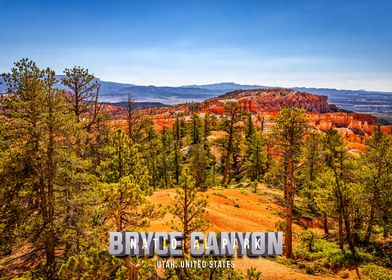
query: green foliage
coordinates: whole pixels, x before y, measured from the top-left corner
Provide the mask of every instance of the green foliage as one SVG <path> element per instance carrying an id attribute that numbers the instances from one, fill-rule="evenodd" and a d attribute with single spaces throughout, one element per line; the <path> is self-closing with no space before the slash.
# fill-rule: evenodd
<path id="1" fill-rule="evenodd" d="M 172 186 L 172 165 L 170 161 L 170 155 L 172 147 L 173 140 L 172 136 L 169 132 L 169 130 L 165 127 L 164 127 L 161 133 L 161 138 L 160 136 L 161 144 L 159 148 L 160 148 L 160 152 L 158 156 L 158 175 L 160 179 L 160 187 L 164 188 L 168 188 Z"/>
<path id="2" fill-rule="evenodd" d="M 146 195 L 147 194 L 142 181 L 137 179 L 132 175 L 121 178 L 118 183 L 102 184 L 102 195 L 104 203 L 102 206 L 105 210 L 105 215 L 107 218 L 117 231 L 134 231 L 148 226 L 150 221 L 153 219 L 157 219 L 162 216 L 163 212 L 152 203 L 147 200 Z"/>
<path id="3" fill-rule="evenodd" d="M 347 251 L 342 251 L 336 244 L 332 243 L 320 238 L 321 236 L 314 234 L 312 238 L 308 231 L 302 235 L 299 243 L 295 249 L 295 256 L 301 260 L 316 262 L 320 263 L 324 267 L 329 268 L 335 270 L 353 265 L 359 264 L 363 262 L 371 261 L 373 258 L 368 254 L 360 250 L 355 251 L 357 252 Z M 309 250 L 309 246 L 310 238 L 312 241 L 312 251 Z"/>
<path id="4" fill-rule="evenodd" d="M 374 135 L 371 138 L 366 144 L 366 150 L 361 159 L 360 179 L 364 187 L 362 191 L 363 195 L 361 200 L 366 202 L 366 210 L 368 214 L 368 218 L 365 238 L 365 243 L 369 243 L 374 225 L 378 224 L 384 227 L 384 236 L 388 234 L 388 230 L 392 224 L 392 171 L 392 150 L 391 148 L 392 142 L 391 138 L 382 133 L 381 128 L 376 128 Z"/>
<path id="5" fill-rule="evenodd" d="M 4 246 L 3 241 L 7 242 L 8 238 L 18 238 L 27 237 L 36 247 L 44 249 L 46 258 L 46 277 L 53 277 L 53 272 L 55 268 L 57 240 L 65 243 L 70 230 L 77 228 L 77 237 L 82 238 L 84 233 L 79 226 L 82 220 L 79 215 L 85 213 L 83 204 L 87 191 L 75 193 L 71 181 L 64 187 L 64 177 L 74 177 L 73 170 L 78 169 L 82 170 L 89 163 L 77 159 L 72 144 L 77 127 L 74 123 L 66 101 L 66 93 L 54 87 L 57 82 L 54 71 L 49 69 L 41 70 L 31 60 L 23 59 L 16 63 L 10 74 L 3 74 L 9 92 L 14 93 L 2 100 L 3 114 L 5 125 L 9 127 L 10 134 L 5 134 L 6 138 L 2 145 L 7 151 L 9 158 L 1 158 L 1 176 L 4 186 L 0 192 L 0 201 L 6 206 L 1 209 L 1 218 L 6 226 L 0 229 L 5 231 L 5 238 L 1 240 L 0 248 Z M 64 222 L 71 227 L 63 227 Z M 41 250 L 34 251 L 33 246 L 33 255 Z M 73 212 L 70 207 L 75 207 Z M 20 208 L 18 212 L 15 207 Z M 67 246 L 65 252 L 69 251 Z"/>
<path id="6" fill-rule="evenodd" d="M 299 161 L 301 156 L 301 152 L 303 144 L 303 140 L 306 130 L 306 120 L 304 116 L 304 110 L 299 108 L 290 108 L 286 107 L 281 110 L 275 119 L 275 123 L 273 127 L 273 134 L 275 135 L 277 142 L 277 148 L 280 152 L 282 167 L 281 173 L 283 174 L 284 182 L 284 197 L 286 200 L 286 211 L 287 215 L 286 219 L 285 238 L 285 256 L 289 258 L 293 257 L 292 242 L 292 228 L 293 216 L 294 196 L 296 192 L 296 183 L 297 171 L 299 168 Z"/>
<path id="7" fill-rule="evenodd" d="M 317 183 L 316 181 L 319 176 L 322 176 L 324 172 L 323 165 L 323 151 L 321 142 L 322 138 L 321 132 L 314 130 L 310 130 L 306 136 L 302 156 L 303 166 L 298 170 L 298 175 L 300 183 L 300 195 L 308 200 L 308 207 L 313 213 L 316 212 L 316 208 L 315 202 L 314 193 L 317 188 Z"/>
<path id="8" fill-rule="evenodd" d="M 204 148 L 202 144 L 198 144 L 191 147 L 190 154 L 189 165 L 191 174 L 195 181 L 195 187 L 198 188 L 202 188 L 206 187 L 206 183 L 207 177 L 208 176 L 207 169 L 209 165 L 209 160 L 208 155 Z"/>
<path id="9" fill-rule="evenodd" d="M 194 145 L 198 144 L 202 142 L 202 126 L 200 117 L 195 113 L 194 112 L 191 116 L 191 121 L 189 135 L 190 133 L 191 143 Z"/>
<path id="10" fill-rule="evenodd" d="M 94 248 L 92 248 L 83 254 L 78 256 L 71 256 L 61 267 L 59 271 L 59 276 L 63 279 L 111 279 L 117 275 L 121 267 L 121 263 L 120 259 L 114 257 L 109 254 L 107 250 L 101 250 Z"/>
<path id="11" fill-rule="evenodd" d="M 300 246 L 304 247 L 308 247 L 308 252 L 312 252 L 314 247 L 315 243 L 320 240 L 320 235 L 315 231 L 310 229 L 301 233 L 300 240 Z"/>
<path id="12" fill-rule="evenodd" d="M 261 181 L 266 170 L 267 158 L 265 153 L 264 140 L 260 131 L 255 132 L 254 129 L 247 129 L 251 131 L 248 131 L 249 135 L 247 139 L 247 154 L 246 158 L 247 158 L 246 162 L 247 172 L 248 177 L 253 181 Z"/>
<path id="13" fill-rule="evenodd" d="M 238 102 L 227 102 L 224 106 L 225 112 L 227 116 L 226 118 L 222 119 L 221 125 L 221 129 L 226 133 L 222 138 L 216 140 L 215 144 L 217 145 L 222 153 L 223 175 L 222 181 L 222 185 L 226 186 L 231 180 L 234 175 L 239 175 L 240 167 L 238 160 L 239 160 L 241 137 L 240 138 L 241 126 L 237 125 L 237 123 L 242 120 L 243 116 L 240 106 Z M 238 174 L 232 174 L 232 170 L 233 171 Z"/>
<path id="14" fill-rule="evenodd" d="M 257 271 L 258 270 L 254 267 L 250 267 L 249 269 L 248 267 L 245 278 L 249 280 L 256 280 L 260 279 L 260 278 L 262 274 L 261 272 Z"/>
<path id="15" fill-rule="evenodd" d="M 369 264 L 365 264 L 361 266 L 362 270 L 370 279 L 375 280 L 391 280 L 392 278 L 392 272 L 380 266 L 370 263 Z"/>
<path id="16" fill-rule="evenodd" d="M 185 166 L 180 177 L 180 181 L 179 185 L 176 189 L 176 204 L 170 209 L 175 218 L 172 225 L 173 229 L 183 232 L 184 240 L 188 240 L 191 232 L 196 231 L 201 231 L 205 229 L 208 223 L 206 219 L 205 208 L 208 200 L 202 199 L 198 193 L 199 189 L 195 186 L 195 182 L 190 175 L 189 167 Z M 186 241 L 183 248 L 185 253 L 188 253 L 189 245 Z"/>

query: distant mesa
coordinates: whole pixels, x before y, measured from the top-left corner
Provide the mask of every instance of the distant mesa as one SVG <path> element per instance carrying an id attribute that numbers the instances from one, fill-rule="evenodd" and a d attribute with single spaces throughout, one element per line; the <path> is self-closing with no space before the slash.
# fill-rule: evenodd
<path id="1" fill-rule="evenodd" d="M 273 88 L 271 89 L 257 89 L 241 91 L 241 90 L 232 91 L 220 96 L 204 101 L 204 103 L 215 103 L 222 104 L 228 99 L 236 99 L 240 103 L 243 110 L 256 113 L 259 112 L 273 113 L 278 111 L 284 107 L 299 107 L 303 108 L 308 112 L 325 113 L 336 112 L 340 110 L 334 105 L 328 103 L 328 97 L 319 95 L 311 94 L 290 89 Z"/>

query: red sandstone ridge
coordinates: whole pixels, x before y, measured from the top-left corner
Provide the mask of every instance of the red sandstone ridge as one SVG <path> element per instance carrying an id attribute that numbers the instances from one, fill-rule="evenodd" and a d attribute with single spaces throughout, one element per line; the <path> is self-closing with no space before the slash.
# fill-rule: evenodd
<path id="1" fill-rule="evenodd" d="M 231 100 L 240 102 L 243 110 L 256 113 L 261 112 L 266 112 L 270 113 L 275 112 L 286 106 L 304 108 L 307 112 L 322 113 L 338 112 L 337 106 L 328 103 L 328 97 L 326 96 L 317 95 L 304 92 L 295 91 L 290 89 L 279 89 L 260 89 L 241 91 L 233 91 L 219 97 L 208 99 L 202 103 L 213 104 L 211 110 L 214 112 L 216 107 L 223 107 L 224 103 Z"/>

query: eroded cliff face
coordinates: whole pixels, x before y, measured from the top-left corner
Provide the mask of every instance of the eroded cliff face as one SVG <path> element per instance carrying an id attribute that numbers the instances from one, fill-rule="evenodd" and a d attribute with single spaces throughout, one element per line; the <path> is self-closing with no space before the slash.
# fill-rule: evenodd
<path id="1" fill-rule="evenodd" d="M 326 113 L 339 111 L 336 106 L 328 103 L 328 97 L 319 95 L 311 94 L 304 92 L 295 91 L 290 89 L 257 89 L 255 90 L 237 91 L 231 92 L 216 98 L 209 99 L 203 102 L 209 104 L 211 103 L 215 105 L 215 109 L 222 106 L 225 102 L 232 101 L 236 101 L 240 103 L 243 110 L 255 113 L 262 112 L 270 113 L 276 111 L 278 111 L 284 107 L 299 107 L 303 108 L 308 112 Z"/>
<path id="2" fill-rule="evenodd" d="M 319 129 L 325 131 L 331 128 L 346 128 L 352 130 L 356 134 L 371 134 L 374 130 L 378 124 L 378 120 L 376 117 L 369 115 L 365 114 L 349 113 L 337 112 L 335 113 L 328 113 L 324 114 L 314 113 L 307 114 L 307 118 L 309 119 L 309 124 L 314 127 Z"/>

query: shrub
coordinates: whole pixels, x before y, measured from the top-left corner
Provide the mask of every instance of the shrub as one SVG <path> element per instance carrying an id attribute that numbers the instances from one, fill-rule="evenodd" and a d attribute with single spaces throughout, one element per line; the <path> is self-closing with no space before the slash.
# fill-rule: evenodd
<path id="1" fill-rule="evenodd" d="M 297 246 L 295 250 L 296 256 L 304 260 L 311 261 L 315 260 L 320 259 L 324 260 L 324 263 L 330 260 L 332 256 L 341 254 L 342 252 L 337 245 L 329 242 L 325 240 L 321 239 L 320 235 L 316 234 L 312 236 L 309 232 L 305 232 L 300 236 L 300 241 Z M 311 251 L 310 248 L 310 243 L 311 245 Z"/>
<path id="2" fill-rule="evenodd" d="M 392 274 L 386 269 L 380 266 L 378 266 L 374 264 L 366 264 L 361 267 L 363 271 L 370 279 L 379 280 L 392 280 Z"/>
<path id="3" fill-rule="evenodd" d="M 341 254 L 337 254 L 330 257 L 329 262 L 331 270 L 332 269 L 338 269 L 344 267 L 346 267 L 359 264 L 366 261 L 370 260 L 370 257 L 369 257 L 361 252 L 356 252 L 354 253 L 350 251 L 345 251 L 347 252 L 342 252 Z"/>
<path id="4" fill-rule="evenodd" d="M 360 249 L 359 249 L 354 253 L 350 251 L 346 251 L 344 252 L 335 244 L 322 239 L 317 233 L 312 233 L 309 231 L 305 231 L 301 236 L 300 241 L 295 249 L 295 253 L 298 258 L 308 261 L 312 261 L 319 260 L 321 265 L 328 268 L 335 270 L 340 268 L 362 263 L 365 262 L 372 261 L 373 257 L 369 254 L 364 252 Z"/>
<path id="5" fill-rule="evenodd" d="M 261 272 L 257 271 L 258 270 L 254 267 L 251 267 L 247 269 L 246 278 L 246 279 L 251 280 L 256 280 L 260 279 L 261 275 Z"/>
<path id="6" fill-rule="evenodd" d="M 313 230 L 307 230 L 302 233 L 300 238 L 300 242 L 302 245 L 303 246 L 308 248 L 308 252 L 312 252 L 316 241 L 321 239 L 320 235 L 315 231 Z"/>

